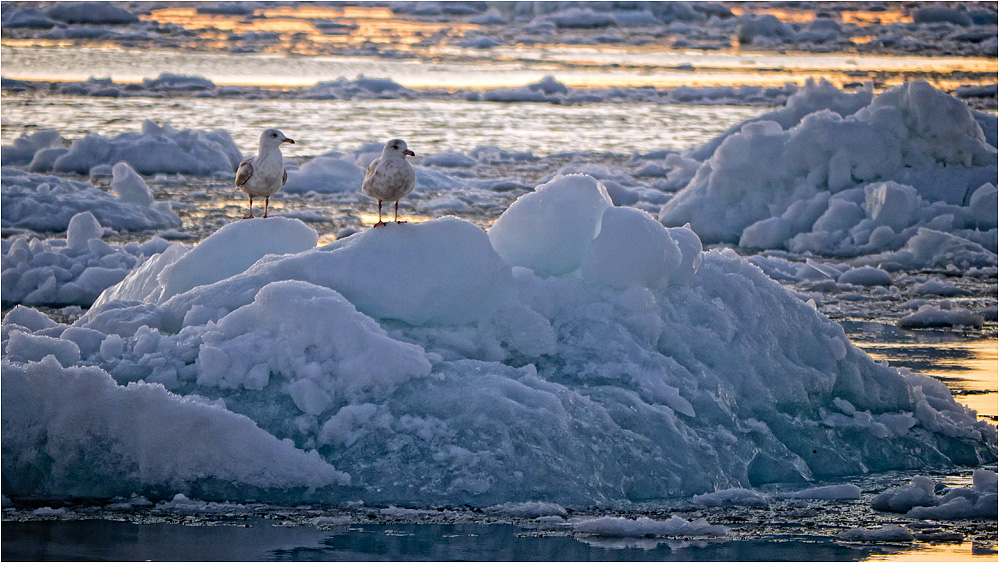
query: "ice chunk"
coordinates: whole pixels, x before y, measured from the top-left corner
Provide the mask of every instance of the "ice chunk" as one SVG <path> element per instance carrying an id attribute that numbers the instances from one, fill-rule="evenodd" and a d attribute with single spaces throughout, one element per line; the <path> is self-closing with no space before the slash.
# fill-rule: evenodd
<path id="1" fill-rule="evenodd" d="M 839 276 L 837 280 L 838 284 L 847 284 L 863 286 L 887 286 L 892 284 L 891 274 L 881 269 L 872 267 L 865 266 L 863 267 L 850 269 Z"/>
<path id="2" fill-rule="evenodd" d="M 664 521 L 654 520 L 647 517 L 640 517 L 634 520 L 622 517 L 606 517 L 583 520 L 573 524 L 573 530 L 578 533 L 602 536 L 626 537 L 671 536 L 725 536 L 729 532 L 726 527 L 719 525 L 711 525 L 704 518 L 688 521 L 675 515 Z"/>
<path id="3" fill-rule="evenodd" d="M 894 487 L 883 492 L 876 496 L 872 503 L 872 508 L 878 510 L 905 513 L 917 506 L 933 506 L 936 501 L 934 494 L 934 484 L 928 477 L 918 476 L 912 479 L 909 484 L 901 487 Z"/>
<path id="4" fill-rule="evenodd" d="M 645 212 L 632 208 L 611 207 L 605 210 L 600 225 L 600 232 L 590 245 L 583 258 L 581 272 L 586 279 L 620 289 L 633 285 L 649 286 L 665 277 L 679 265 L 682 257 L 680 248 L 663 226 Z"/>
<path id="5" fill-rule="evenodd" d="M 249 496 L 256 496 L 253 488 L 335 487 L 349 483 L 350 478 L 321 459 L 315 452 L 306 452 L 261 430 L 251 419 L 196 397 L 181 397 L 167 392 L 162 386 L 142 383 L 120 386 L 105 372 L 96 368 L 65 368 L 50 360 L 20 365 L 10 364 L 5 357 L 2 374 L 4 466 L 23 468 L 7 477 L 5 493 L 19 494 L 34 490 L 39 479 L 44 479 L 46 491 L 80 491 L 85 482 L 89 493 L 105 497 L 124 495 L 149 486 L 191 491 L 186 483 L 201 482 L 200 489 L 210 495 L 213 485 L 220 494 L 232 494 L 234 483 L 242 485 Z M 94 442 L 101 443 L 99 456 L 93 448 Z M 59 412 L 57 417 L 45 416 L 47 412 Z M 38 463 L 40 451 L 46 463 Z"/>
<path id="6" fill-rule="evenodd" d="M 907 528 L 897 525 L 889 525 L 876 528 L 852 528 L 841 533 L 837 537 L 840 541 L 857 542 L 881 542 L 906 543 L 914 541 L 914 536 Z"/>
<path id="7" fill-rule="evenodd" d="M 297 220 L 275 217 L 266 220 L 252 221 L 236 221 L 224 226 L 210 237 L 162 270 L 157 277 L 163 289 L 160 299 L 164 300 L 197 286 L 210 284 L 244 271 L 262 257 L 269 254 L 286 254 L 304 251 L 315 247 L 318 240 L 318 233 Z"/>
<path id="8" fill-rule="evenodd" d="M 172 211 L 168 202 L 158 202 L 150 206 L 123 201 L 94 187 L 89 184 L 57 177 L 34 174 L 5 166 L 0 175 L 2 187 L 2 203 L 0 209 L 4 226 L 31 229 L 37 231 L 61 232 L 66 230 L 72 217 L 81 212 L 90 212 L 103 226 L 118 230 L 133 231 L 174 227 L 182 225 L 179 216 Z"/>
<path id="9" fill-rule="evenodd" d="M 126 162 L 119 162 L 113 166 L 113 177 L 111 183 L 111 187 L 120 200 L 147 206 L 151 205 L 154 199 L 152 194 L 142 177 Z"/>
<path id="10" fill-rule="evenodd" d="M 999 223 L 999 191 L 995 185 L 990 184 L 986 184 L 976 189 L 972 195 L 970 201 L 971 212 L 978 228 L 984 230 L 995 229 Z"/>
<path id="11" fill-rule="evenodd" d="M 67 229 L 66 239 L 68 246 L 72 249 L 80 250 L 88 248 L 88 242 L 92 239 L 99 239 L 103 237 L 104 231 L 101 225 L 91 212 L 83 212 L 75 215 L 70 219 Z"/>
<path id="12" fill-rule="evenodd" d="M 784 498 L 807 499 L 842 500 L 859 500 L 861 497 L 861 490 L 858 486 L 850 484 L 842 484 L 810 488 L 780 495 Z"/>
<path id="13" fill-rule="evenodd" d="M 910 329 L 915 328 L 937 328 L 966 326 L 976 328 L 981 328 L 985 322 L 982 316 L 960 307 L 949 309 L 942 309 L 930 304 L 922 305 L 915 313 L 904 316 L 896 322 L 898 327 Z"/>
<path id="14" fill-rule="evenodd" d="M 874 220 L 876 224 L 890 227 L 896 231 L 901 231 L 912 223 L 920 202 L 919 195 L 915 188 L 893 182 L 885 182 L 877 184 L 872 184 L 865 187 L 867 216 Z"/>
<path id="15" fill-rule="evenodd" d="M 23 327 L 33 332 L 53 327 L 58 325 L 46 315 L 38 310 L 20 305 L 17 305 L 3 317 L 3 325 L 15 325 Z"/>
<path id="16" fill-rule="evenodd" d="M 604 187 L 592 177 L 583 175 L 559 176 L 517 199 L 495 222 L 489 230 L 489 239 L 496 251 L 511 266 L 525 266 L 541 276 L 551 276 L 567 274 L 579 268 L 590 243 L 598 233 L 603 212 L 613 205 Z"/>
<path id="17" fill-rule="evenodd" d="M 737 488 L 731 488 L 711 493 L 707 493 L 700 495 L 696 495 L 691 499 L 693 503 L 705 506 L 713 507 L 726 506 L 765 506 L 769 503 L 769 499 L 765 496 L 750 490 Z"/>

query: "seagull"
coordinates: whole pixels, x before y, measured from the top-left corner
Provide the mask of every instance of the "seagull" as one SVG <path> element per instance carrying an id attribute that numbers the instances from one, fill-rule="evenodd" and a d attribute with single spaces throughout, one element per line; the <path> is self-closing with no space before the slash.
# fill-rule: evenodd
<path id="1" fill-rule="evenodd" d="M 378 200 L 378 221 L 373 227 L 386 225 L 382 220 L 382 201 L 395 202 L 395 222 L 398 223 L 398 201 L 414 189 L 416 178 L 415 171 L 405 158 L 407 156 L 415 156 L 414 152 L 408 149 L 405 141 L 398 139 L 392 139 L 385 144 L 381 156 L 373 160 L 368 167 L 362 186 L 363 193 Z"/>
<path id="2" fill-rule="evenodd" d="M 258 155 L 243 159 L 238 166 L 235 186 L 249 196 L 249 212 L 243 219 L 253 218 L 252 209 L 253 197 L 265 197 L 265 208 L 264 219 L 268 216 L 269 197 L 281 189 L 287 180 L 287 173 L 283 166 L 283 162 L 280 146 L 284 143 L 296 143 L 292 139 L 288 138 L 280 131 L 276 129 L 266 129 L 260 136 Z"/>

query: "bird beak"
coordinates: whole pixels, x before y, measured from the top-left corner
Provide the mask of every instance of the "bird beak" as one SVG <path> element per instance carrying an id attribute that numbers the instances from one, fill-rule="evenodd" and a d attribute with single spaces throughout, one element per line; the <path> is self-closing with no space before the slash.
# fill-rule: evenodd
<path id="1" fill-rule="evenodd" d="M 415 154 L 413 151 L 406 149 L 403 154 L 409 156 L 415 156 Z"/>
<path id="2" fill-rule="evenodd" d="M 295 141 L 289 138 L 284 138 L 282 141 L 282 143 L 286 143 L 295 144 Z"/>

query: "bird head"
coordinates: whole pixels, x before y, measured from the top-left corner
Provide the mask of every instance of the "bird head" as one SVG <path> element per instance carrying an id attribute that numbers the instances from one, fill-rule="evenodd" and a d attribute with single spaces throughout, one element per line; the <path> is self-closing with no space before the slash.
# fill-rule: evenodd
<path id="1" fill-rule="evenodd" d="M 405 156 L 415 156 L 414 152 L 408 149 L 406 142 L 400 139 L 392 139 L 385 144 L 383 151 L 383 156 L 392 156 L 400 158 L 405 158 Z"/>
<path id="2" fill-rule="evenodd" d="M 267 129 L 261 134 L 260 141 L 260 148 L 269 147 L 277 147 L 284 143 L 295 144 L 294 140 L 287 137 L 280 131 L 276 129 Z"/>

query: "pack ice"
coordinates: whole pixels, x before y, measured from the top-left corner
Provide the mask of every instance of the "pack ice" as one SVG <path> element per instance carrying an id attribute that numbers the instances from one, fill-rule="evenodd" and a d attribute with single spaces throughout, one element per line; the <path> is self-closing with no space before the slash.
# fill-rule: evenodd
<path id="1" fill-rule="evenodd" d="M 747 121 L 686 156 L 692 165 L 700 163 L 691 181 L 660 209 L 660 219 L 668 227 L 689 223 L 705 243 L 727 242 L 753 249 L 785 249 L 793 252 L 848 257 L 873 254 L 878 262 L 892 262 L 908 268 L 934 267 L 941 258 L 962 267 L 996 265 L 996 179 L 998 175 L 995 116 L 969 109 L 965 103 L 923 82 L 909 82 L 874 96 L 869 88 L 852 94 L 840 91 L 827 82 L 809 82 L 782 108 Z M 958 256 L 944 249 L 924 257 L 920 240 L 943 237 L 957 240 L 944 246 L 962 246 Z"/>
<path id="2" fill-rule="evenodd" d="M 588 505 L 685 496 L 773 482 L 801 482 L 871 472 L 995 462 L 997 435 L 934 379 L 876 363 L 848 341 L 842 329 L 730 250 L 703 251 L 697 234 L 685 227 L 666 228 L 642 210 L 614 207 L 603 185 L 588 175 L 563 175 L 518 198 L 487 232 L 453 216 L 416 224 L 387 224 L 317 248 L 317 233 L 294 218 L 240 221 L 227 225 L 193 248 L 175 242 L 104 292 L 89 311 L 71 326 L 58 324 L 34 309 L 18 306 L 3 321 L 2 465 L 5 496 L 187 495 L 205 499 L 322 500 L 422 505 L 467 503 L 482 507 L 517 501 Z"/>

